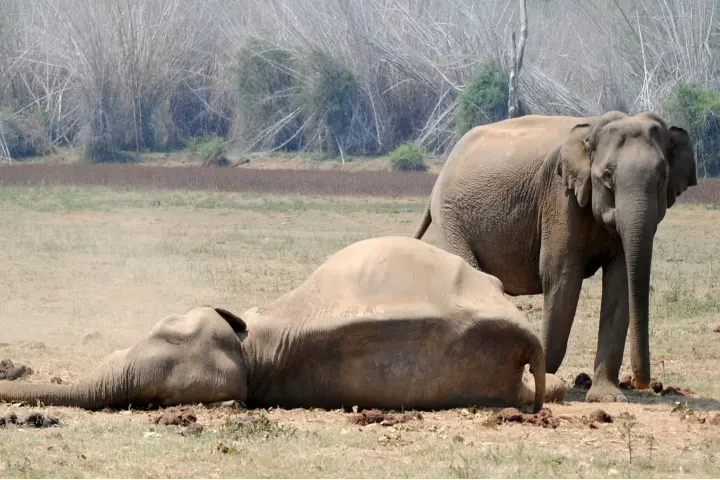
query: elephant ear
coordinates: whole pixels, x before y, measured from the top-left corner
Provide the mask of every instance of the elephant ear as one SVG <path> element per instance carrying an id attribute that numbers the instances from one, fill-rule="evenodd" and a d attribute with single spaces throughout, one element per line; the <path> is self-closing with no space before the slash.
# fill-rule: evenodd
<path id="1" fill-rule="evenodd" d="M 559 150 L 559 155 L 557 167 L 557 172 L 561 177 L 564 185 L 575 194 L 578 204 L 584 208 L 589 202 L 591 195 L 591 182 L 590 173 L 591 161 L 589 151 L 589 144 L 588 131 L 591 124 L 585 123 L 577 125 L 571 129 L 567 138 Z"/>
<path id="2" fill-rule="evenodd" d="M 225 309 L 217 307 L 211 307 L 227 322 L 236 333 L 247 333 L 247 324 L 240 317 L 229 311 Z"/>
<path id="3" fill-rule="evenodd" d="M 667 208 L 672 207 L 678 197 L 689 187 L 696 186 L 697 182 L 696 163 L 695 156 L 691 141 L 688 134 L 684 129 L 672 125 L 669 130 L 670 140 L 668 146 L 668 152 L 666 156 L 669 166 L 669 175 L 667 193 Z"/>
<path id="4" fill-rule="evenodd" d="M 590 201 L 592 188 L 591 171 L 592 158 L 597 148 L 601 131 L 604 127 L 614 121 L 628 117 L 626 113 L 619 111 L 608 111 L 599 117 L 595 117 L 590 123 L 579 124 L 572 128 L 566 140 L 561 147 L 559 153 L 558 172 L 567 188 L 575 193 L 578 204 L 584 208 Z"/>

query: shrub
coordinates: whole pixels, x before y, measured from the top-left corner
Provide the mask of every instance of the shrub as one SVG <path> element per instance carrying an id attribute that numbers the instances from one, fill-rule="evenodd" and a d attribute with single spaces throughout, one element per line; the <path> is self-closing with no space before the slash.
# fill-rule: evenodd
<path id="1" fill-rule="evenodd" d="M 473 76 L 469 85 L 461 91 L 458 98 L 459 106 L 456 122 L 457 128 L 461 135 L 478 125 L 495 122 L 507 118 L 508 112 L 508 75 L 502 70 L 493 66 L 486 66 Z"/>
<path id="2" fill-rule="evenodd" d="M 240 112 L 243 117 L 244 126 L 243 130 L 253 136 L 260 135 L 262 131 L 279 123 L 299 107 L 296 97 L 301 86 L 294 73 L 297 68 L 296 62 L 291 52 L 264 41 L 252 37 L 239 53 L 237 73 L 237 83 Z M 303 115 L 297 115 L 279 127 L 273 136 L 269 146 L 274 147 L 284 146 L 285 150 L 294 150 L 300 147 L 302 140 L 300 135 L 293 137 L 303 123 Z"/>
<path id="3" fill-rule="evenodd" d="M 377 138 L 371 126 L 371 117 L 367 100 L 354 74 L 337 60 L 328 54 L 313 51 L 308 58 L 309 66 L 317 75 L 309 100 L 311 108 L 322 116 L 323 126 L 326 131 L 323 144 L 323 150 L 334 154 L 339 152 L 338 143 L 345 154 L 356 155 L 366 154 L 376 149 L 377 145 Z"/>
<path id="4" fill-rule="evenodd" d="M 0 110 L 0 156 L 8 154 L 12 159 L 24 158 L 42 155 L 47 155 L 53 152 L 54 148 L 48 133 L 48 126 L 45 121 L 46 116 L 41 111 L 13 116 Z"/>
<path id="5" fill-rule="evenodd" d="M 220 137 L 213 135 L 206 135 L 208 136 L 197 138 L 191 138 L 188 142 L 189 147 L 196 157 L 201 160 L 204 167 L 213 166 L 228 166 L 230 163 L 227 157 L 227 142 Z"/>
<path id="6" fill-rule="evenodd" d="M 401 145 L 394 150 L 390 155 L 391 166 L 393 171 L 426 171 L 427 167 L 424 162 L 424 156 L 422 151 L 418 145 L 411 143 L 407 143 Z"/>
<path id="7" fill-rule="evenodd" d="M 670 121 L 686 129 L 691 139 L 697 158 L 699 176 L 720 176 L 720 122 L 720 95 L 710 91 L 702 89 L 692 83 L 679 83 L 672 90 L 665 103 L 666 112 Z"/>

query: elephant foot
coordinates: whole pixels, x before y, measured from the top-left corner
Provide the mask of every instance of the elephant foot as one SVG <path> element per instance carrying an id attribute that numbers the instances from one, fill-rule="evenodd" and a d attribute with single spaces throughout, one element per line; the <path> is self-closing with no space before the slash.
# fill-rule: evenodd
<path id="1" fill-rule="evenodd" d="M 553 374 L 548 373 L 546 377 L 545 402 L 550 403 L 562 403 L 564 399 L 565 393 L 565 384 L 560 378 Z"/>
<path id="2" fill-rule="evenodd" d="M 589 402 L 609 403 L 620 402 L 628 402 L 627 398 L 619 388 L 608 382 L 604 383 L 594 383 L 586 395 L 586 401 Z"/>

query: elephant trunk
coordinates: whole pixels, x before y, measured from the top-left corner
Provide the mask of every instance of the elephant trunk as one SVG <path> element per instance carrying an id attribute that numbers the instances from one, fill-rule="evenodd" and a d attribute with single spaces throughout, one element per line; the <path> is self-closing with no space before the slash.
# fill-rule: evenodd
<path id="1" fill-rule="evenodd" d="M 75 385 L 70 385 L 7 383 L 0 384 L 0 401 L 11 402 L 26 402 L 32 404 L 39 402 L 47 406 L 59 406 L 78 407 L 90 410 L 94 410 L 109 406 L 127 406 L 130 401 L 129 389 L 127 383 L 122 380 L 131 377 L 123 374 L 124 368 L 120 367 L 108 368 L 107 364 L 97 370 L 87 378 Z"/>
<path id="2" fill-rule="evenodd" d="M 653 243 L 657 226 L 658 208 L 654 201 L 655 195 L 642 191 L 625 202 L 625 209 L 619 203 L 618 227 L 624 250 L 627 270 L 629 303 L 629 316 L 631 359 L 634 386 L 640 390 L 649 387 L 650 377 L 649 330 L 649 296 Z"/>
<path id="3" fill-rule="evenodd" d="M 14 384 L 0 387 L 0 400 L 7 402 L 26 402 L 32 404 L 39 402 L 45 405 L 78 407 L 88 409 L 92 408 L 92 400 L 86 395 L 80 394 L 75 386 L 65 385 L 16 384 Z"/>

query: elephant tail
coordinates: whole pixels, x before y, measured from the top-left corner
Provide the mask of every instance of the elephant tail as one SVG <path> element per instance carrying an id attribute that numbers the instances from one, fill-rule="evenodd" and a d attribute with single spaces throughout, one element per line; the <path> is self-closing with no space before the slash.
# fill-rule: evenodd
<path id="1" fill-rule="evenodd" d="M 430 209 L 431 208 L 432 194 L 427 202 L 423 215 L 421 222 L 418 226 L 412 238 L 421 239 L 427 230 L 431 223 L 432 219 Z"/>
<path id="2" fill-rule="evenodd" d="M 534 377 L 535 389 L 533 412 L 538 412 L 542 407 L 544 403 L 546 386 L 545 356 L 542 345 L 538 337 L 533 335 L 531 340 L 533 348 L 533 352 L 530 362 L 530 370 Z"/>

